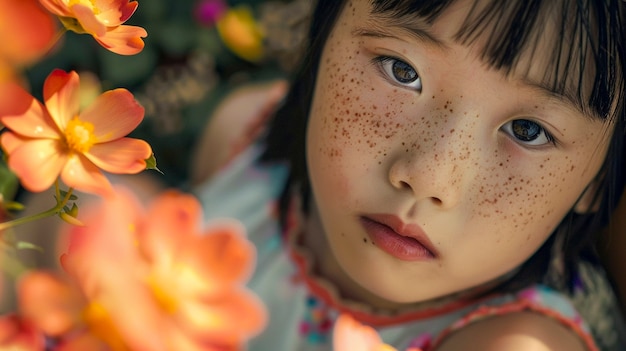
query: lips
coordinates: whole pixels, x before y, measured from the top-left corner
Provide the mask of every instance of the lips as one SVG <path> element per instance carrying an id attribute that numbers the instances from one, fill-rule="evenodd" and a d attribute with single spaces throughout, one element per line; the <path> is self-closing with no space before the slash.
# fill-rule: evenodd
<path id="1" fill-rule="evenodd" d="M 367 234 L 376 246 L 387 253 L 401 260 L 410 261 L 430 260 L 436 258 L 438 254 L 434 247 L 424 232 L 418 225 L 412 224 L 406 224 L 396 216 L 384 214 L 369 214 L 364 216 L 358 217 Z"/>

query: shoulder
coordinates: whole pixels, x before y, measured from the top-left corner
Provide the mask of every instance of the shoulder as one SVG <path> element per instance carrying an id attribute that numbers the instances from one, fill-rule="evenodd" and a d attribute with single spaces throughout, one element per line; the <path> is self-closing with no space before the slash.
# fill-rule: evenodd
<path id="1" fill-rule="evenodd" d="M 452 333 L 444 339 L 436 351 L 453 351 L 466 350 L 497 351 L 501 350 L 520 351 L 589 351 L 585 346 L 582 339 L 577 336 L 571 329 L 567 328 L 554 319 L 538 313 L 527 311 L 523 311 L 504 315 L 490 317 L 470 324 Z"/>
<path id="2" fill-rule="evenodd" d="M 192 151 L 192 159 L 190 173 L 190 181 L 191 185 L 197 185 L 211 178 L 219 169 L 253 142 L 262 132 L 266 123 L 269 119 L 285 93 L 287 89 L 287 83 L 281 80 L 271 82 L 250 84 L 239 88 L 227 95 L 218 105 L 209 118 L 206 126 L 199 136 L 198 142 Z"/>

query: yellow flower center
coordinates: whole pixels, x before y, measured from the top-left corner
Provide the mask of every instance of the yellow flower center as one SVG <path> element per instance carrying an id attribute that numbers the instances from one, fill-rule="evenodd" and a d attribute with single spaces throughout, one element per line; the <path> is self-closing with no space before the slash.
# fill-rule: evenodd
<path id="1" fill-rule="evenodd" d="M 89 327 L 90 333 L 98 337 L 104 341 L 111 350 L 128 350 L 115 325 L 108 312 L 104 306 L 96 301 L 93 301 L 88 304 L 83 312 L 83 316 L 84 320 Z"/>
<path id="2" fill-rule="evenodd" d="M 93 133 L 94 125 L 88 122 L 82 121 L 75 116 L 68 124 L 65 131 L 65 140 L 70 151 L 81 153 L 87 152 L 96 142 L 96 138 Z"/>

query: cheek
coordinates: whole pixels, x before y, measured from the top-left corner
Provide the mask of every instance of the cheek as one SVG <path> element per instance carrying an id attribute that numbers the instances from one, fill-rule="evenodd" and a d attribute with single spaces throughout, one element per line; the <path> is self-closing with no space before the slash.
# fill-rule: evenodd
<path id="1" fill-rule="evenodd" d="M 507 239 L 542 242 L 556 227 L 572 207 L 591 179 L 591 173 L 584 170 L 569 156 L 550 156 L 540 157 L 536 154 L 530 154 L 506 140 L 509 145 L 503 146 L 501 153 L 493 152 L 490 162 L 486 164 L 475 187 L 474 215 L 479 221 L 489 223 L 500 223 L 499 227 L 518 234 Z M 588 161 L 588 157 L 582 157 Z"/>
<path id="2" fill-rule="evenodd" d="M 392 139 L 401 128 L 401 124 L 393 120 L 402 114 L 403 101 L 395 96 L 398 92 L 389 88 L 383 95 L 376 85 L 384 83 L 360 52 L 356 41 L 348 44 L 336 45 L 330 41 L 320 66 L 308 128 L 308 144 L 310 156 L 315 158 L 316 167 L 332 168 L 338 170 L 343 168 L 367 170 L 369 166 L 366 160 L 377 159 L 382 160 Z"/>

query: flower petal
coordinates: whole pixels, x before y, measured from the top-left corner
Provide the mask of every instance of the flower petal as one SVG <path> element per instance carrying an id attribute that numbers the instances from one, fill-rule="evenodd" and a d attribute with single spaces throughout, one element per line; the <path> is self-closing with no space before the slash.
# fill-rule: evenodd
<path id="1" fill-rule="evenodd" d="M 365 350 L 378 350 L 387 345 L 385 345 L 376 330 L 369 326 L 363 325 L 348 314 L 341 314 L 336 320 L 333 333 L 333 350 L 340 351 Z M 394 348 L 388 347 L 387 351 L 395 350 Z"/>
<path id="2" fill-rule="evenodd" d="M 144 108 L 136 101 L 131 93 L 125 89 L 120 88 L 108 91 L 97 97 L 95 101 L 80 114 L 80 120 L 93 123 L 94 127 L 93 132 L 99 143 L 106 142 L 124 137 L 134 130 L 141 122 L 144 116 Z"/>
<path id="3" fill-rule="evenodd" d="M 255 295 L 245 289 L 231 291 L 219 297 L 212 297 L 204 301 L 200 299 L 187 299 L 182 301 L 179 310 L 181 327 L 195 337 L 203 337 L 219 344 L 234 345 L 243 344 L 248 339 L 254 336 L 264 328 L 267 322 L 267 313 L 263 305 Z"/>
<path id="4" fill-rule="evenodd" d="M 2 44 L 0 47 L 0 57 L 10 62 L 15 65 L 31 64 L 42 56 L 49 50 L 55 35 L 56 28 L 55 19 L 39 5 L 37 0 L 0 0 L 0 31 L 2 39 Z"/>
<path id="5" fill-rule="evenodd" d="M 210 222 L 203 235 L 197 237 L 194 243 L 186 248 L 187 254 L 181 258 L 182 261 L 188 263 L 197 269 L 207 277 L 226 284 L 238 284 L 247 281 L 252 272 L 256 258 L 256 248 L 245 238 L 242 225 L 238 222 L 222 220 Z"/>
<path id="6" fill-rule="evenodd" d="M 75 17 L 86 32 L 94 36 L 100 36 L 105 35 L 107 29 L 106 25 L 100 22 L 94 13 L 93 8 L 80 4 L 76 4 L 70 7 L 70 8 L 74 15 L 73 17 Z"/>
<path id="7" fill-rule="evenodd" d="M 38 333 L 33 326 L 19 318 L 20 317 L 14 314 L 0 316 L 0 350 L 7 350 L 32 351 L 39 351 L 44 350 L 44 337 Z"/>
<path id="8" fill-rule="evenodd" d="M 110 51 L 122 55 L 133 55 L 142 51 L 145 44 L 141 38 L 147 37 L 147 33 L 145 29 L 141 27 L 135 26 L 122 25 L 108 30 L 106 34 L 103 36 L 94 37 L 101 45 Z"/>
<path id="9" fill-rule="evenodd" d="M 135 228 L 139 226 L 140 218 L 145 216 L 137 198 L 128 190 L 119 186 L 111 196 L 97 202 L 88 202 L 81 210 L 80 218 L 86 225 L 81 227 L 66 225 L 64 228 L 67 232 L 69 246 L 66 254 L 62 255 L 62 266 L 75 280 L 88 298 L 92 300 L 103 292 L 101 287 L 102 279 L 112 279 L 116 277 L 128 275 L 126 270 L 115 272 L 125 266 L 138 269 L 135 242 Z M 111 260 L 114 256 L 116 260 Z"/>
<path id="10" fill-rule="evenodd" d="M 55 351 L 107 351 L 111 349 L 109 344 L 108 345 L 99 338 L 87 332 L 83 332 L 78 334 L 73 334 L 68 338 L 64 338 L 59 341 L 54 350 Z"/>
<path id="11" fill-rule="evenodd" d="M 56 274 L 44 270 L 29 272 L 20 277 L 17 288 L 19 303 L 20 314 L 46 335 L 55 337 L 66 333 L 77 327 L 81 317 L 81 312 L 84 304 L 78 291 L 74 290 L 68 281 Z"/>
<path id="12" fill-rule="evenodd" d="M 110 183 L 107 178 L 103 175 L 97 167 L 82 155 L 74 155 L 69 157 L 61 173 L 61 178 L 65 184 L 78 190 L 83 192 L 95 194 L 103 196 L 109 196 L 112 192 L 112 188 Z"/>
<path id="13" fill-rule="evenodd" d="M 77 73 L 73 71 L 68 73 L 59 69 L 55 69 L 46 79 L 44 85 L 44 101 L 50 115 L 57 125 L 60 130 L 64 130 L 68 123 L 74 116 L 78 115 L 80 102 L 79 87 L 79 77 Z"/>
<path id="14" fill-rule="evenodd" d="M 127 21 L 134 13 L 136 10 L 138 6 L 138 2 L 136 1 L 131 1 L 125 0 L 126 4 L 125 4 L 119 7 L 122 12 L 122 16 L 121 14 L 120 20 L 123 22 Z"/>
<path id="15" fill-rule="evenodd" d="M 142 255 L 157 270 L 162 269 L 166 272 L 158 272 L 166 276 L 171 273 L 171 267 L 177 262 L 180 255 L 185 255 L 184 248 L 184 242 L 199 234 L 202 214 L 198 200 L 191 195 L 182 193 L 173 189 L 162 193 L 154 199 L 149 209 L 147 217 L 153 219 L 146 222 L 142 231 L 138 233 L 138 242 Z"/>
<path id="16" fill-rule="evenodd" d="M 176 279 L 191 294 L 215 294 L 245 281 L 251 274 L 256 255 L 255 247 L 244 236 L 244 229 L 241 223 L 231 220 L 212 221 L 204 232 L 200 233 L 202 214 L 199 202 L 193 196 L 174 192 L 167 192 L 155 199 L 149 211 L 149 218 L 153 219 L 147 222 L 139 240 L 142 251 L 146 257 L 155 266 L 162 270 L 158 274 L 162 276 L 175 275 L 172 279 Z"/>
<path id="17" fill-rule="evenodd" d="M 10 155 L 16 149 L 26 142 L 30 141 L 30 138 L 25 138 L 21 137 L 14 133 L 10 132 L 5 132 L 0 135 L 0 143 L 5 153 Z"/>
<path id="18" fill-rule="evenodd" d="M 0 85 L 0 122 L 14 132 L 23 136 L 38 138 L 59 138 L 59 132 L 57 127 L 54 122 L 48 114 L 43 105 L 24 90 L 16 84 Z"/>
<path id="19" fill-rule="evenodd" d="M 163 332 L 166 331 L 167 317 L 155 302 L 150 291 L 145 285 L 145 264 L 137 252 L 135 232 L 140 226 L 141 219 L 145 215 L 135 196 L 129 191 L 123 188 L 116 188 L 115 193 L 96 206 L 86 206 L 82 220 L 87 225 L 82 227 L 70 226 L 66 227 L 69 231 L 70 249 L 63 259 L 64 266 L 73 277 L 91 302 L 98 306 L 95 310 L 104 312 L 107 318 L 102 318 L 103 313 L 86 313 L 87 323 L 97 330 L 106 331 L 108 322 L 112 322 L 123 337 L 130 349 L 145 350 L 162 350 L 164 345 Z M 98 334 L 107 340 L 111 336 Z"/>
<path id="20" fill-rule="evenodd" d="M 60 0 L 39 0 L 40 4 L 42 5 L 49 11 L 55 15 L 65 17 L 72 17 L 72 14 L 64 1 Z"/>
<path id="21" fill-rule="evenodd" d="M 10 151 L 8 157 L 8 163 L 9 167 L 18 177 L 23 186 L 28 190 L 34 192 L 40 192 L 49 188 L 57 178 L 67 159 L 59 142 L 52 139 L 30 139 L 22 138 L 10 132 L 4 132 L 1 137 L 3 146 L 7 144 L 6 151 Z"/>
<path id="22" fill-rule="evenodd" d="M 130 2 L 127 0 L 120 1 L 102 0 L 95 0 L 95 7 L 101 11 L 97 15 L 98 19 L 104 24 L 109 27 L 112 27 L 120 25 L 129 19 L 135 12 L 138 6 L 138 2 L 134 1 Z"/>
<path id="23" fill-rule="evenodd" d="M 162 193 L 156 198 L 152 202 L 148 210 L 149 212 L 148 217 L 156 219 L 153 221 L 149 221 L 155 225 L 146 227 L 146 231 L 152 233 L 160 233 L 157 235 L 165 235 L 171 238 L 172 234 L 162 234 L 177 228 L 175 231 L 188 234 L 190 236 L 199 236 L 201 227 L 203 223 L 202 218 L 202 211 L 200 203 L 197 198 L 192 195 L 183 193 L 175 190 L 170 190 Z M 165 227 L 165 231 L 160 229 Z"/>
<path id="24" fill-rule="evenodd" d="M 85 155 L 88 159 L 101 169 L 107 172 L 118 174 L 134 174 L 145 170 L 146 166 L 145 160 L 152 154 L 152 150 L 149 144 L 142 140 L 130 138 L 122 138 L 111 142 L 95 144 L 91 148 Z"/>

